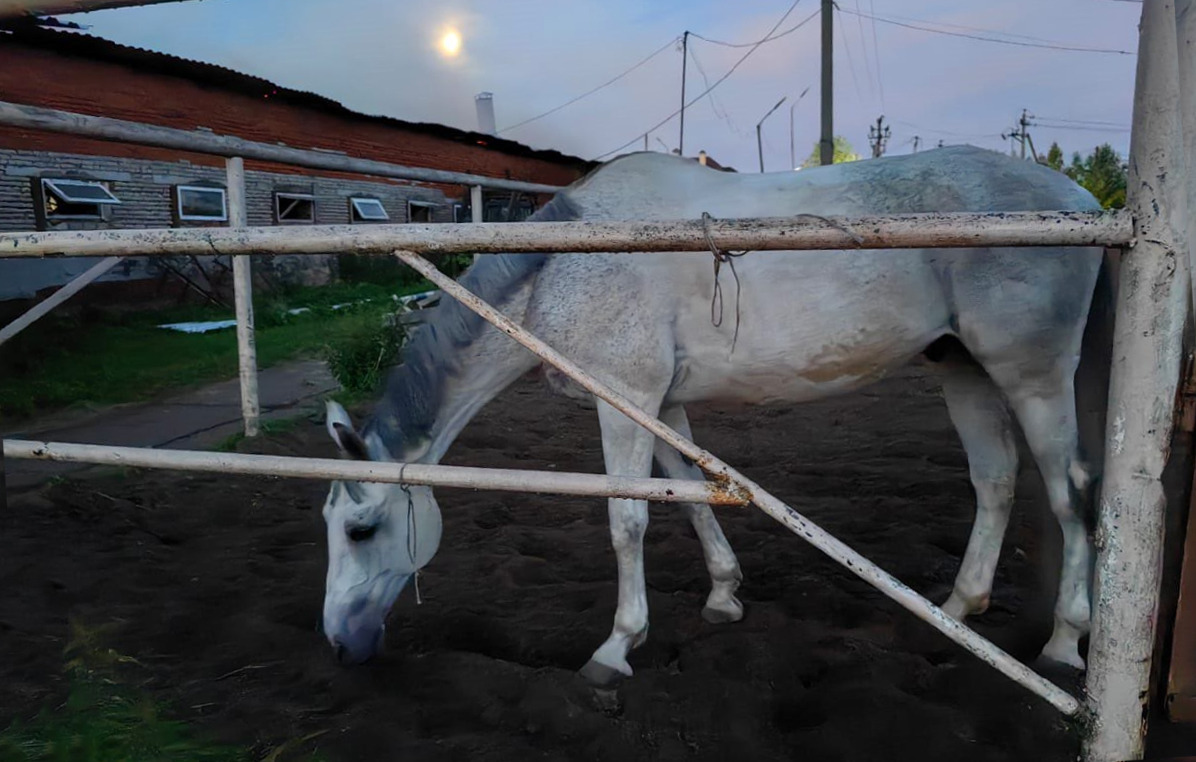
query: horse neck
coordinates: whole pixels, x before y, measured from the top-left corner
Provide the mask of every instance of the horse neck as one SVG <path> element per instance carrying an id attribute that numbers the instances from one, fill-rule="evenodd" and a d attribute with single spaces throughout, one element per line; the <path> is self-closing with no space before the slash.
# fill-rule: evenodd
<path id="1" fill-rule="evenodd" d="M 394 457 L 403 462 L 438 464 L 463 429 L 483 406 L 539 363 L 538 359 L 499 330 L 487 325 L 473 341 L 462 347 L 442 347 L 434 359 L 435 367 L 399 369 L 386 398 L 379 406 L 373 425 Z M 496 306 L 515 321 L 522 322 L 531 289 L 527 284 Z M 424 419 L 417 428 L 410 425 L 414 418 Z"/>
<path id="2" fill-rule="evenodd" d="M 508 337 L 495 329 L 490 329 L 482 339 L 469 349 L 468 358 L 463 365 L 461 373 L 452 379 L 445 390 L 444 400 L 436 416 L 425 451 L 419 455 L 418 462 L 434 464 L 439 462 L 460 433 L 483 406 L 538 364 L 536 358 Z"/>

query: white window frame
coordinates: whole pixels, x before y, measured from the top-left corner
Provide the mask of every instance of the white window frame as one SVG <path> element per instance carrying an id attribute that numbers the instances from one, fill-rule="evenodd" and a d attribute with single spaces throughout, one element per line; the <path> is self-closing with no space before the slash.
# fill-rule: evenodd
<path id="1" fill-rule="evenodd" d="M 413 218 L 412 210 L 416 208 L 428 208 L 429 222 L 431 222 L 432 212 L 438 204 L 430 202 L 414 200 L 407 200 L 408 212 L 408 222 Z"/>
<path id="2" fill-rule="evenodd" d="M 41 184 L 43 213 L 47 222 L 66 220 L 103 220 L 105 206 L 122 203 L 102 181 L 67 178 L 43 178 L 39 179 Z M 63 203 L 94 206 L 96 210 L 94 214 L 51 214 L 45 205 L 51 195 Z M 108 198 L 101 199 L 73 197 L 67 188 L 71 185 L 100 188 Z"/>
<path id="3" fill-rule="evenodd" d="M 380 222 L 389 221 L 389 214 L 386 210 L 380 199 L 376 197 L 350 197 L 349 201 L 350 205 L 350 218 L 352 222 Z M 372 202 L 377 204 L 382 216 L 372 216 L 364 212 L 358 202 Z"/>
<path id="4" fill-rule="evenodd" d="M 228 213 L 227 190 L 223 187 L 195 185 L 178 185 L 175 189 L 177 218 L 181 221 L 212 222 L 224 222 L 228 220 Z M 221 198 L 222 214 L 218 216 L 194 214 L 185 214 L 183 210 L 183 197 L 186 192 L 219 193 Z"/>
<path id="5" fill-rule="evenodd" d="M 315 199 L 314 194 L 308 193 L 281 191 L 275 191 L 274 196 L 274 216 L 277 223 L 281 225 L 304 224 L 315 224 Z M 281 203 L 283 200 L 298 201 L 305 201 L 310 204 L 311 214 L 310 218 L 298 219 L 283 219 Z"/>

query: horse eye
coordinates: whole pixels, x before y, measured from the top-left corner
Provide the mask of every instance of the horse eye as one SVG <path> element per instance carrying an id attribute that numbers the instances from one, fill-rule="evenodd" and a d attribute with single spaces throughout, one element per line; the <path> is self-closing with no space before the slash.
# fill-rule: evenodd
<path id="1" fill-rule="evenodd" d="M 351 527 L 347 529 L 347 533 L 349 540 L 356 543 L 367 541 L 374 536 L 378 528 L 376 523 L 371 525 L 360 525 Z"/>

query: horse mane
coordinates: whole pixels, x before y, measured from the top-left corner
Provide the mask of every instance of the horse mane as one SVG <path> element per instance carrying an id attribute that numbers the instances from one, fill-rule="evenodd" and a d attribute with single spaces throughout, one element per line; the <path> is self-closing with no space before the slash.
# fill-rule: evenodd
<path id="1" fill-rule="evenodd" d="M 391 453 L 399 454 L 409 445 L 428 438 L 443 399 L 446 382 L 459 372 L 463 351 L 475 342 L 490 325 L 479 316 L 446 294 L 440 301 L 424 324 L 416 330 L 401 353 L 402 362 L 390 371 L 383 395 L 364 431 L 377 434 Z M 499 305 L 541 270 L 549 255 L 542 253 L 482 255 L 459 279 L 459 283 L 489 303 Z M 581 219 L 581 208 L 562 190 L 547 204 L 530 217 L 528 221 L 565 221 Z"/>

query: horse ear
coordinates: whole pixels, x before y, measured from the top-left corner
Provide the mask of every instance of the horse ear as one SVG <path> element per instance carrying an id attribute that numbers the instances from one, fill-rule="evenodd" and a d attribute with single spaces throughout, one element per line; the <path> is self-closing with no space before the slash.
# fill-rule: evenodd
<path id="1" fill-rule="evenodd" d="M 361 436 L 357 433 L 347 412 L 340 404 L 329 400 L 326 405 L 327 417 L 327 430 L 340 450 L 352 458 L 358 460 L 370 460 L 368 449 Z"/>

